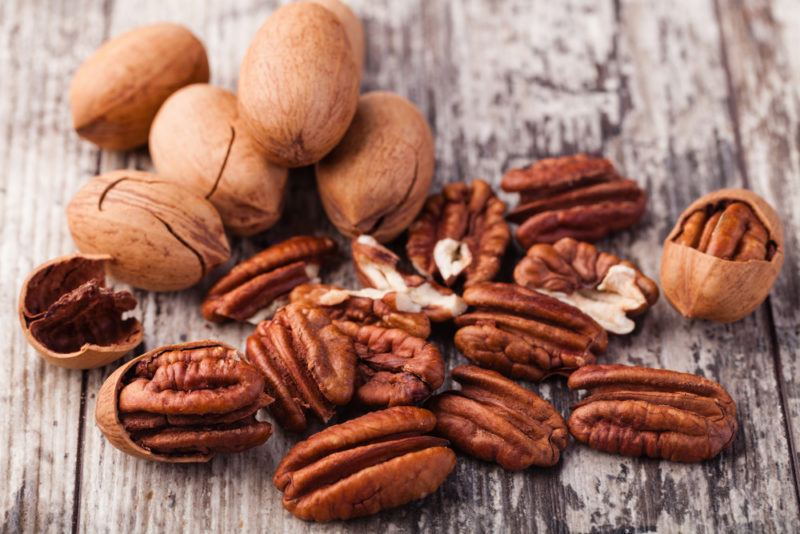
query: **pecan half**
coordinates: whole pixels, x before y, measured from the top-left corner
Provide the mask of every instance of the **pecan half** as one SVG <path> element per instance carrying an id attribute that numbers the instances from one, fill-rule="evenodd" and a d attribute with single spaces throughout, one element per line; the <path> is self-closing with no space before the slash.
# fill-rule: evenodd
<path id="1" fill-rule="evenodd" d="M 489 184 L 482 180 L 474 180 L 470 187 L 465 183 L 451 183 L 444 186 L 442 193 L 429 197 L 416 221 L 410 226 L 406 248 L 407 254 L 415 269 L 424 276 L 430 278 L 438 274 L 447 286 L 453 286 L 463 273 L 466 286 L 479 282 L 492 280 L 500 269 L 501 260 L 510 239 L 510 230 L 504 218 L 505 204 L 495 196 Z"/>
<path id="2" fill-rule="evenodd" d="M 519 284 L 557 298 L 580 309 L 595 320 L 609 332 L 620 334 L 630 333 L 636 324 L 628 317 L 643 312 L 656 303 L 659 294 L 658 287 L 654 281 L 642 274 L 634 264 L 611 254 L 599 251 L 594 245 L 569 238 L 562 238 L 554 244 L 537 244 L 528 249 L 527 255 L 519 262 L 514 271 L 514 280 Z"/>
<path id="3" fill-rule="evenodd" d="M 345 320 L 365 325 L 374 325 L 386 328 L 397 328 L 403 330 L 416 337 L 427 338 L 430 334 L 430 322 L 425 313 L 402 311 L 398 308 L 396 292 L 386 293 L 369 288 L 358 290 L 346 290 L 332 285 L 314 284 L 304 284 L 293 289 L 290 295 L 290 302 L 323 308 L 335 323 Z"/>
<path id="4" fill-rule="evenodd" d="M 417 275 L 403 272 L 398 267 L 399 257 L 376 241 L 372 236 L 363 235 L 352 241 L 352 256 L 357 275 L 363 285 L 387 293 L 396 293 L 396 304 L 399 310 L 410 312 L 424 312 L 431 321 L 438 322 L 446 321 L 458 316 L 466 310 L 466 306 L 462 299 L 451 290 Z"/>
<path id="5" fill-rule="evenodd" d="M 568 422 L 570 431 L 576 439 L 598 450 L 630 456 L 645 456 L 683 462 L 697 462 L 714 457 L 734 440 L 737 428 L 735 402 L 719 384 L 695 375 L 666 370 L 620 365 L 595 365 L 585 367 L 570 376 L 568 384 L 571 389 L 589 389 L 589 395 L 580 403 L 574 406 Z"/>
<path id="6" fill-rule="evenodd" d="M 286 297 L 293 288 L 301 284 L 316 280 L 321 261 L 336 251 L 336 243 L 328 237 L 296 236 L 268 248 L 236 266 L 210 289 L 201 307 L 202 314 L 208 321 L 221 322 L 228 320 L 244 321 L 248 320 L 259 321 L 254 317 L 259 311 L 267 319 L 282 305 L 286 303 Z"/>
<path id="7" fill-rule="evenodd" d="M 264 375 L 266 392 L 276 400 L 270 407 L 270 411 L 281 426 L 289 431 L 302 432 L 307 426 L 307 412 L 311 412 L 326 423 L 335 413 L 335 407 L 345 405 L 351 400 L 355 381 L 356 356 L 352 341 L 336 327 L 326 313 L 320 309 L 297 304 L 291 304 L 278 311 L 273 319 L 259 324 L 254 333 L 248 337 L 246 352 L 249 359 Z"/>
<path id="8" fill-rule="evenodd" d="M 593 363 L 596 357 L 604 352 L 607 346 L 607 336 L 605 330 L 592 319 L 576 308 L 551 297 L 515 284 L 495 283 L 480 283 L 467 288 L 463 298 L 474 309 L 456 319 L 456 325 L 460 327 L 455 336 L 455 345 L 468 359 L 480 366 L 496 370 L 508 377 L 539 381 L 553 374 L 567 375 L 581 366 Z"/>
<path id="9" fill-rule="evenodd" d="M 372 514 L 422 498 L 436 490 L 445 480 L 455 465 L 456 457 L 444 439 L 428 435 L 436 426 L 436 417 L 429 411 L 413 407 L 396 407 L 372 413 L 328 428 L 295 445 L 287 454 L 278 467 L 273 480 L 276 487 L 283 492 L 283 506 L 298 518 L 318 521 L 343 520 Z"/>
<path id="10" fill-rule="evenodd" d="M 493 371 L 469 365 L 453 368 L 452 377 L 463 386 L 458 390 L 450 390 L 436 396 L 427 405 L 437 417 L 436 432 L 446 438 L 459 449 L 482 460 L 495 462 L 509 470 L 521 470 L 533 466 L 551 466 L 557 464 L 561 452 L 566 448 L 568 437 L 566 424 L 561 416 L 551 404 L 529 390 Z"/>
<path id="11" fill-rule="evenodd" d="M 542 159 L 528 167 L 508 171 L 503 178 L 501 187 L 507 192 L 520 192 L 520 204 L 509 214 L 509 220 L 520 224 L 515 235 L 523 247 L 527 248 L 536 243 L 553 243 L 564 237 L 572 237 L 580 240 L 595 241 L 612 232 L 626 228 L 637 222 L 644 213 L 646 202 L 645 192 L 634 181 L 621 177 L 607 159 L 580 154 L 570 156 Z"/>
<path id="12" fill-rule="evenodd" d="M 259 371 L 242 359 L 234 348 L 214 341 L 203 341 L 168 346 L 153 350 L 127 363 L 108 378 L 100 391 L 96 412 L 98 425 L 111 443 L 125 452 L 149 459 L 172 462 L 208 461 L 215 453 L 240 452 L 265 442 L 271 434 L 271 424 L 256 420 L 256 412 L 271 403 L 272 399 L 264 393 L 264 380 Z"/>

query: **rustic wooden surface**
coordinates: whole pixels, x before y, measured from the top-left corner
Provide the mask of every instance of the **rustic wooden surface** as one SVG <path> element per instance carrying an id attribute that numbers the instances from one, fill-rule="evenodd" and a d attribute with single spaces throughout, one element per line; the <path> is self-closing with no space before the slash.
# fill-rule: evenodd
<path id="1" fill-rule="evenodd" d="M 800 530 L 797 445 L 800 441 L 800 109 L 800 5 L 794 0 L 645 0 L 500 1 L 352 0 L 365 23 L 368 51 L 363 88 L 393 90 L 417 102 L 434 128 L 437 146 L 436 184 L 480 176 L 497 183 L 504 169 L 540 157 L 583 150 L 608 155 L 649 190 L 650 205 L 643 223 L 606 241 L 601 246 L 635 260 L 651 277 L 657 274 L 661 243 L 679 213 L 696 196 L 723 186 L 748 186 L 775 205 L 786 225 L 786 263 L 770 298 L 750 317 L 731 326 L 684 320 L 662 299 L 640 322 L 633 336 L 612 338 L 607 360 L 658 366 L 701 374 L 721 382 L 738 402 L 740 429 L 732 448 L 705 464 L 686 465 L 605 455 L 572 443 L 557 467 L 510 474 L 495 466 L 461 457 L 454 473 L 436 494 L 410 506 L 346 524 L 310 525 L 284 512 L 270 476 L 292 440 L 279 430 L 264 447 L 197 466 L 157 465 L 133 459 L 108 446 L 93 423 L 95 394 L 114 365 L 84 373 L 46 366 L 27 345 L 16 321 L 16 298 L 23 279 L 36 264 L 74 249 L 65 224 L 64 207 L 82 183 L 94 174 L 123 167 L 152 168 L 146 152 L 105 153 L 78 139 L 71 129 L 66 90 L 73 71 L 104 39 L 140 24 L 168 19 L 186 24 L 206 42 L 214 83 L 235 90 L 238 65 L 253 33 L 278 1 L 106 0 L 6 0 L 0 3 L 0 329 L 5 366 L 0 378 L 0 509 L 3 532 L 235 531 L 302 532 L 309 531 L 564 532 L 615 531 L 779 532 Z M 204 323 L 197 310 L 204 287 L 178 294 L 136 293 L 147 336 L 139 352 L 165 343 L 213 337 L 241 346 L 249 327 Z M 334 233 L 321 211 L 310 172 L 294 172 L 286 215 L 279 227 L 253 240 L 234 240 L 235 256 L 242 257 L 283 236 L 307 230 Z M 576 397 L 557 379 L 533 387 L 566 414 Z M 452 332 L 436 332 L 451 367 L 464 361 L 446 342 Z M 325 278 L 352 285 L 352 271 L 344 261 Z"/>

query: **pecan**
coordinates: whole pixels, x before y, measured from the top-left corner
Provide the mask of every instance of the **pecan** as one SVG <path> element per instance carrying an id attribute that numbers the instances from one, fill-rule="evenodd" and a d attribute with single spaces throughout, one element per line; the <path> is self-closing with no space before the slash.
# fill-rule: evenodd
<path id="1" fill-rule="evenodd" d="M 216 453 L 239 452 L 264 443 L 271 434 L 271 424 L 256 420 L 256 412 L 271 403 L 272 399 L 264 393 L 264 380 L 258 370 L 240 358 L 236 350 L 219 342 L 203 341 L 162 347 L 137 358 L 126 364 L 109 377 L 99 393 L 96 414 L 98 424 L 112 444 L 124 451 L 144 458 L 173 462 L 207 461 Z"/>
<path id="2" fill-rule="evenodd" d="M 456 324 L 460 327 L 455 336 L 455 345 L 468 359 L 480 366 L 496 370 L 508 377 L 538 381 L 555 374 L 567 375 L 577 368 L 594 362 L 596 357 L 606 351 L 607 337 L 605 330 L 592 319 L 576 308 L 551 297 L 515 284 L 495 283 L 480 283 L 467 288 L 463 298 L 474 309 L 456 319 Z"/>
<path id="3" fill-rule="evenodd" d="M 452 183 L 445 186 L 441 194 L 433 195 L 428 198 L 419 216 L 409 229 L 409 235 L 406 247 L 407 254 L 415 269 L 424 276 L 430 278 L 438 274 L 447 286 L 452 286 L 464 273 L 465 287 L 478 282 L 492 280 L 499 270 L 502 257 L 510 240 L 510 231 L 504 218 L 505 204 L 495 196 L 489 184 L 482 180 L 474 180 L 470 187 L 465 183 Z"/>
<path id="4" fill-rule="evenodd" d="M 554 244 L 537 244 L 528 249 L 527 255 L 519 262 L 514 271 L 514 279 L 518 284 L 555 297 L 582 310 L 610 332 L 618 334 L 629 334 L 636 325 L 628 316 L 643 312 L 657 302 L 659 293 L 657 283 L 642 274 L 634 264 L 611 254 L 599 251 L 594 245 L 569 238 L 562 238 Z"/>
<path id="5" fill-rule="evenodd" d="M 426 315 L 420 312 L 409 312 L 398 309 L 397 294 L 393 292 L 387 293 L 368 288 L 360 290 L 346 290 L 332 285 L 314 284 L 304 284 L 293 289 L 290 295 L 290 301 L 323 308 L 335 323 L 345 320 L 365 325 L 374 325 L 386 328 L 397 328 L 403 330 L 416 337 L 427 338 L 430 334 L 430 322 Z"/>
<path id="6" fill-rule="evenodd" d="M 356 357 L 352 341 L 336 327 L 326 313 L 320 309 L 296 303 L 288 305 L 277 312 L 272 320 L 261 322 L 247 341 L 247 357 L 264 374 L 266 391 L 275 401 L 270 407 L 270 411 L 281 426 L 289 431 L 302 432 L 307 426 L 307 412 L 311 412 L 326 423 L 335 413 L 335 407 L 347 404 L 352 398 L 355 379 Z"/>
<path id="7" fill-rule="evenodd" d="M 343 520 L 372 514 L 422 498 L 436 490 L 445 480 L 455 465 L 456 457 L 444 439 L 428 435 L 436 426 L 436 417 L 429 411 L 413 407 L 396 407 L 372 413 L 328 428 L 295 445 L 287 454 L 278 467 L 273 480 L 276 487 L 283 492 L 283 506 L 298 518 L 318 521 Z"/>
<path id="8" fill-rule="evenodd" d="M 320 264 L 325 258 L 336 251 L 336 243 L 328 237 L 296 236 L 268 248 L 236 266 L 210 289 L 201 307 L 203 316 L 209 321 L 220 322 L 231 319 L 239 321 L 251 320 L 258 322 L 254 317 L 260 310 L 265 318 L 270 316 L 282 305 L 286 303 L 286 298 L 291 290 L 298 285 L 316 280 Z"/>
<path id="9" fill-rule="evenodd" d="M 528 167 L 508 171 L 503 178 L 501 187 L 506 191 L 520 193 L 520 204 L 509 214 L 509 220 L 520 224 L 515 235 L 523 247 L 527 248 L 536 243 L 553 243 L 564 237 L 572 237 L 580 240 L 595 241 L 612 232 L 626 228 L 637 222 L 644 213 L 646 202 L 646 194 L 634 181 L 621 177 L 607 159 L 577 154 L 570 156 L 542 159 Z"/>
<path id="10" fill-rule="evenodd" d="M 458 390 L 450 390 L 436 396 L 427 405 L 437 417 L 436 432 L 445 437 L 459 449 L 482 460 L 495 462 L 509 470 L 521 470 L 533 466 L 555 466 L 567 444 L 568 434 L 564 420 L 551 404 L 529 390 L 493 371 L 469 365 L 453 368 L 452 377 L 463 386 Z"/>
<path id="11" fill-rule="evenodd" d="M 400 258 L 369 235 L 362 235 L 352 242 L 352 250 L 353 262 L 359 279 L 364 286 L 376 289 L 385 293 L 396 293 L 396 303 L 399 310 L 410 312 L 424 312 L 433 322 L 442 322 L 458 316 L 466 310 L 466 306 L 461 298 L 450 289 L 417 275 L 400 271 L 398 267 Z"/>
<path id="12" fill-rule="evenodd" d="M 573 408 L 568 424 L 571 433 L 578 440 L 598 450 L 630 456 L 645 456 L 683 462 L 697 462 L 714 457 L 734 439 L 737 428 L 735 402 L 719 384 L 695 375 L 666 370 L 620 365 L 594 365 L 585 367 L 570 376 L 568 384 L 571 389 L 589 389 L 589 395 Z"/>

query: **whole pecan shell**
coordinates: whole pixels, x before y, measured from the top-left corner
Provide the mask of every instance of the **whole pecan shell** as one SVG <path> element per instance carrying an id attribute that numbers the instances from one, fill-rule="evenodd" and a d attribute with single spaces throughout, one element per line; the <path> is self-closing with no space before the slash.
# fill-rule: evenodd
<path id="1" fill-rule="evenodd" d="M 240 452 L 265 442 L 271 434 L 271 424 L 256 420 L 255 413 L 273 400 L 264 393 L 264 380 L 258 370 L 242 359 L 234 348 L 216 341 L 199 341 L 158 348 L 134 359 L 117 369 L 104 383 L 99 394 L 95 413 L 97 425 L 112 445 L 129 454 L 151 460 L 177 463 L 209 461 L 216 453 Z"/>
<path id="2" fill-rule="evenodd" d="M 455 336 L 455 345 L 466 357 L 479 366 L 496 370 L 508 377 L 539 381 L 553 374 L 567 375 L 581 366 L 593 363 L 596 357 L 604 352 L 607 346 L 607 334 L 599 324 L 575 307 L 548 296 L 515 284 L 495 283 L 480 283 L 465 289 L 464 300 L 474 309 L 456 319 L 456 325 L 460 327 Z"/>
<path id="3" fill-rule="evenodd" d="M 436 417 L 429 411 L 413 407 L 396 407 L 376 412 L 327 428 L 294 446 L 287 454 L 278 467 L 273 480 L 276 487 L 283 492 L 283 506 L 294 515 L 302 519 L 318 521 L 343 520 L 372 514 L 422 498 L 436 490 L 445 480 L 455 465 L 456 457 L 444 439 L 428 435 L 436 426 Z"/>
<path id="4" fill-rule="evenodd" d="M 449 440 L 457 448 L 482 460 L 495 462 L 509 470 L 521 470 L 533 466 L 551 466 L 557 463 L 568 442 L 567 426 L 564 420 L 551 404 L 529 390 L 493 371 L 469 365 L 453 368 L 452 377 L 461 384 L 461 389 L 447 391 L 434 397 L 427 406 L 437 417 L 436 432 Z"/>
<path id="5" fill-rule="evenodd" d="M 576 439 L 598 450 L 630 456 L 645 456 L 683 462 L 697 462 L 714 457 L 734 440 L 737 428 L 735 404 L 725 389 L 716 383 L 696 375 L 660 369 L 619 365 L 595 365 L 584 367 L 571 375 L 568 384 L 571 389 L 589 389 L 589 395 L 573 408 L 568 423 L 570 431 Z"/>
<path id="6" fill-rule="evenodd" d="M 260 311 L 267 310 L 288 295 L 293 288 L 301 284 L 310 282 L 315 279 L 321 262 L 336 251 L 336 244 L 329 237 L 304 236 L 293 237 L 269 247 L 258 254 L 238 264 L 209 290 L 201 306 L 202 315 L 209 321 L 222 322 L 229 320 L 244 321 L 250 319 Z"/>
<path id="7" fill-rule="evenodd" d="M 501 260 L 510 239 L 510 230 L 504 218 L 505 204 L 495 196 L 489 184 L 476 178 L 470 186 L 465 183 L 452 183 L 445 185 L 441 193 L 429 197 L 416 221 L 410 226 L 406 252 L 414 267 L 421 274 L 429 278 L 438 274 L 447 286 L 453 286 L 463 273 L 466 286 L 479 282 L 492 280 L 500 269 Z"/>
<path id="8" fill-rule="evenodd" d="M 580 154 L 542 159 L 525 168 L 513 169 L 504 174 L 501 186 L 506 192 L 520 192 L 520 203 L 509 215 L 509 220 L 520 224 L 515 236 L 525 249 L 536 243 L 553 243 L 564 237 L 572 237 L 580 240 L 595 241 L 611 233 L 631 226 L 641 218 L 646 206 L 646 193 L 633 181 L 621 177 L 607 159 Z"/>
<path id="9" fill-rule="evenodd" d="M 645 275 L 632 263 L 611 254 L 599 251 L 594 245 L 569 238 L 563 238 L 551 245 L 543 243 L 530 246 L 526 255 L 517 265 L 514 271 L 514 279 L 518 284 L 555 297 L 584 311 L 608 331 L 619 334 L 625 334 L 632 331 L 636 325 L 627 317 L 643 312 L 655 304 L 659 295 L 658 285 Z"/>

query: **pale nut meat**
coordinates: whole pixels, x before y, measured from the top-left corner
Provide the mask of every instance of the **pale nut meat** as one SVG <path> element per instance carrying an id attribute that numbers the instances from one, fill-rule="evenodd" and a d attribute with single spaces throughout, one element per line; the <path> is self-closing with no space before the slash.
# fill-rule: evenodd
<path id="1" fill-rule="evenodd" d="M 431 185 L 434 171 L 434 139 L 425 118 L 413 103 L 398 95 L 386 92 L 370 92 L 361 96 L 354 119 L 342 141 L 316 166 L 317 184 L 323 206 L 330 220 L 343 235 L 352 238 L 368 233 L 381 243 L 390 242 L 410 225 L 422 207 Z"/>
<path id="2" fill-rule="evenodd" d="M 445 185 L 441 193 L 429 197 L 418 217 L 410 227 L 406 249 L 407 255 L 417 272 L 428 278 L 438 275 L 447 286 L 452 286 L 463 276 L 465 286 L 484 281 L 491 281 L 499 271 L 502 258 L 510 240 L 510 230 L 504 218 L 505 204 L 496 197 L 489 184 L 482 180 L 475 180 L 469 185 L 462 183 L 452 183 Z"/>
<path id="3" fill-rule="evenodd" d="M 453 369 L 451 377 L 461 385 L 461 390 L 449 390 L 434 397 L 426 405 L 437 417 L 436 433 L 448 439 L 455 447 L 477 458 L 496 463 L 509 470 L 521 470 L 533 466 L 548 467 L 556 464 L 568 442 L 568 433 L 566 423 L 554 406 L 531 391 L 493 371 L 470 365 L 462 365 Z"/>
<path id="4" fill-rule="evenodd" d="M 170 23 L 158 23 L 137 28 L 107 41 L 77 69 L 71 83 L 69 96 L 74 128 L 80 136 L 105 149 L 114 150 L 130 149 L 147 143 L 150 126 L 160 106 L 174 92 L 184 86 L 194 83 L 206 83 L 209 79 L 208 59 L 202 43 L 185 27 Z"/>
<path id="5" fill-rule="evenodd" d="M 267 19 L 255 35 L 245 55 L 240 69 L 238 93 L 240 114 L 247 127 L 270 161 L 285 167 L 299 167 L 315 163 L 333 149 L 345 134 L 354 116 L 358 102 L 360 69 L 345 26 L 332 11 L 313 2 L 300 2 L 282 6 Z"/>
<path id="6" fill-rule="evenodd" d="M 93 178 L 82 187 L 67 206 L 67 220 L 73 240 L 81 252 L 89 254 L 108 254 L 111 258 L 106 268 L 114 278 L 138 288 L 155 291 L 174 291 L 188 288 L 196 284 L 211 270 L 228 259 L 230 252 L 222 223 L 216 210 L 208 201 L 154 174 L 127 169 L 110 172 Z"/>
<path id="7" fill-rule="evenodd" d="M 23 283 L 18 306 L 20 323 L 27 340 L 47 362 L 63 367 L 75 369 L 86 369 L 100 367 L 118 359 L 135 348 L 142 341 L 143 331 L 141 323 L 135 318 L 122 316 L 135 308 L 137 303 L 132 294 L 126 291 L 116 292 L 105 285 L 105 266 L 110 257 L 77 254 L 54 259 L 38 266 Z"/>
<path id="8" fill-rule="evenodd" d="M 394 293 L 397 309 L 406 312 L 423 312 L 434 322 L 446 321 L 458 316 L 466 311 L 466 305 L 462 299 L 450 289 L 415 274 L 401 272 L 398 267 L 399 257 L 382 245 L 373 236 L 363 235 L 352 241 L 351 247 L 353 263 L 360 282 L 365 286 L 376 290 L 375 297 L 384 294 Z"/>
<path id="9" fill-rule="evenodd" d="M 290 512 L 301 519 L 319 521 L 344 520 L 368 515 L 399 506 L 424 497 L 439 488 L 455 466 L 456 457 L 444 439 L 430 435 L 436 424 L 436 417 L 429 411 L 419 408 L 404 406 L 373 412 L 340 424 L 329 427 L 292 447 L 278 466 L 272 482 L 283 494 L 283 506 Z"/>
<path id="10" fill-rule="evenodd" d="M 723 189 L 701 197 L 685 209 L 665 241 L 661 261 L 660 278 L 665 297 L 683 316 L 711 320 L 725 323 L 739 320 L 753 312 L 767 297 L 781 269 L 784 259 L 784 244 L 783 227 L 777 213 L 766 201 L 751 191 L 740 189 Z"/>
<path id="11" fill-rule="evenodd" d="M 207 294 L 201 306 L 203 317 L 212 322 L 223 322 L 228 320 L 249 321 L 257 324 L 260 320 L 272 317 L 277 310 L 288 302 L 288 296 L 292 289 L 299 285 L 316 281 L 321 263 L 336 251 L 336 243 L 329 238 L 303 235 L 290 238 L 269 247 L 252 257 L 240 263 L 213 285 Z"/>
<path id="12" fill-rule="evenodd" d="M 206 84 L 193 84 L 179 90 L 169 97 L 159 110 L 152 125 L 149 138 L 149 150 L 158 174 L 194 191 L 211 202 L 218 211 L 226 228 L 239 235 L 249 236 L 268 229 L 278 221 L 283 210 L 288 170 L 272 164 L 267 160 L 247 129 L 242 126 L 238 116 L 236 95 L 226 90 Z"/>
<path id="13" fill-rule="evenodd" d="M 526 256 L 517 265 L 514 271 L 514 279 L 518 284 L 554 297 L 578 308 L 591 317 L 608 331 L 617 334 L 628 334 L 635 328 L 635 323 L 628 317 L 644 312 L 656 303 L 659 293 L 657 284 L 641 272 L 634 264 L 611 254 L 599 251 L 594 245 L 569 238 L 563 238 L 553 244 L 537 244 L 528 249 Z"/>
<path id="14" fill-rule="evenodd" d="M 148 352 L 124 364 L 106 379 L 98 394 L 95 416 L 98 427 L 113 446 L 128 454 L 144 459 L 174 463 L 206 462 L 218 453 L 240 452 L 264 443 L 272 433 L 271 424 L 257 420 L 256 413 L 273 401 L 263 392 L 264 381 L 260 373 L 242 358 L 234 348 L 219 342 L 206 340 L 161 347 Z"/>

